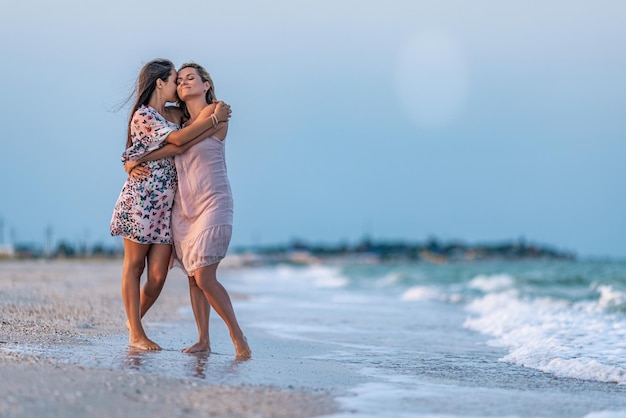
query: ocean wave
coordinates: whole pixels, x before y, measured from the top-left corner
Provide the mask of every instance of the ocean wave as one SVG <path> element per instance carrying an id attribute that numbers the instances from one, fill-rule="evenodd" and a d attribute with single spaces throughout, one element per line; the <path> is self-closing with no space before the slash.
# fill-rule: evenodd
<path id="1" fill-rule="evenodd" d="M 285 272 L 292 278 L 309 282 L 316 288 L 339 288 L 347 286 L 350 281 L 348 277 L 344 276 L 338 268 L 327 266 L 316 265 L 305 268 L 290 268 Z"/>
<path id="2" fill-rule="evenodd" d="M 445 300 L 445 296 L 437 289 L 432 287 L 422 286 L 415 286 L 410 288 L 403 292 L 400 298 L 401 300 L 406 301 L 434 300 Z"/>
<path id="3" fill-rule="evenodd" d="M 479 275 L 470 280 L 468 284 L 469 287 L 472 288 L 487 292 L 499 291 L 511 288 L 515 285 L 515 278 L 508 274 L 496 274 L 492 275 Z"/>
<path id="4" fill-rule="evenodd" d="M 517 291 L 513 289 L 497 293 L 491 293 L 474 300 L 465 307 L 471 314 L 464 323 L 465 327 L 493 337 L 490 341 L 491 345 L 507 348 L 509 353 L 499 360 L 547 372 L 562 377 L 626 384 L 626 320 L 609 312 L 598 310 L 595 302 L 585 302 L 573 303 L 545 297 L 539 298 L 522 298 Z"/>
<path id="5" fill-rule="evenodd" d="M 406 301 L 416 301 L 435 300 L 456 303 L 460 302 L 462 299 L 461 295 L 454 293 L 446 293 L 437 288 L 428 286 L 413 286 L 402 293 L 399 300 Z"/>
<path id="6" fill-rule="evenodd" d="M 602 309 L 621 311 L 626 311 L 626 293 L 615 289 L 609 285 L 594 285 L 595 289 L 599 294 L 599 298 L 597 302 L 598 306 Z"/>
<path id="7" fill-rule="evenodd" d="M 287 286 L 290 288 L 299 287 L 330 288 L 337 288 L 344 287 L 350 282 L 349 278 L 343 275 L 339 268 L 329 266 L 315 265 L 303 267 L 299 266 L 280 265 L 273 267 L 258 269 L 245 273 L 246 281 L 261 283 L 265 285 L 273 285 L 280 288 Z"/>

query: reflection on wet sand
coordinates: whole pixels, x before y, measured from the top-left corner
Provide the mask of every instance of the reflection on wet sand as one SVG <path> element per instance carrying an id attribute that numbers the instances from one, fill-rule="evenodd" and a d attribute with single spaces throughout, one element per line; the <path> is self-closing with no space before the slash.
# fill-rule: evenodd
<path id="1" fill-rule="evenodd" d="M 123 365 L 134 370 L 140 370 L 145 361 L 144 355 L 148 353 L 147 351 L 135 347 L 129 346 L 127 354 L 123 359 Z"/>
<path id="2" fill-rule="evenodd" d="M 103 351 L 101 345 L 93 345 L 91 355 L 84 353 L 86 358 L 82 359 L 73 358 L 80 363 L 91 363 L 86 359 L 95 360 L 101 366 L 107 367 L 107 363 L 115 369 L 125 369 L 139 372 L 184 377 L 191 377 L 199 379 L 214 381 L 219 381 L 238 376 L 241 366 L 250 360 L 242 361 L 227 355 L 209 351 L 192 353 L 183 353 L 175 349 L 164 349 L 160 351 L 148 351 L 133 347 L 122 348 L 109 345 L 110 349 Z M 71 353 L 57 352 L 57 356 L 66 357 Z"/>
<path id="3" fill-rule="evenodd" d="M 155 359 L 155 355 L 159 352 L 143 350 L 133 347 L 129 347 L 126 356 L 123 357 L 123 364 L 124 368 L 129 368 L 137 371 L 150 372 L 153 368 L 150 362 Z M 199 353 L 186 354 L 180 353 L 181 359 L 189 358 L 190 362 L 185 362 L 190 376 L 201 379 L 205 379 L 206 375 L 205 371 L 209 362 L 210 352 L 197 352 Z M 163 366 L 163 358 L 161 358 L 160 365 Z M 163 350 L 166 351 L 175 351 L 173 350 Z"/>
<path id="4" fill-rule="evenodd" d="M 239 366 L 250 359 L 242 360 L 236 359 L 236 358 L 226 362 L 218 362 L 216 356 L 220 356 L 220 354 L 208 352 L 200 352 L 196 353 L 185 354 L 193 358 L 192 364 L 190 367 L 192 371 L 191 375 L 196 378 L 203 379 L 207 379 L 207 375 L 206 372 L 209 365 L 209 359 L 213 353 L 214 360 L 212 363 L 213 367 L 212 374 L 218 373 L 218 375 L 208 376 L 212 380 L 219 380 L 229 376 L 236 376 L 239 371 Z"/>
<path id="5" fill-rule="evenodd" d="M 198 378 L 203 379 L 207 378 L 205 372 L 209 360 L 210 352 L 206 351 L 205 352 L 201 352 L 186 354 L 194 359 L 193 364 L 193 371 L 192 376 Z"/>

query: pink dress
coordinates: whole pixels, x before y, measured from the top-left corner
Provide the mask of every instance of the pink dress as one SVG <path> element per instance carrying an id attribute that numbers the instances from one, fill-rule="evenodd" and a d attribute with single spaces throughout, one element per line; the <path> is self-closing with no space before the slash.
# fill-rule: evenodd
<path id="1" fill-rule="evenodd" d="M 212 135 L 195 145 L 185 152 L 175 157 L 175 163 L 178 175 L 178 188 L 174 198 L 172 214 L 172 227 L 176 264 L 182 267 L 187 275 L 191 276 L 196 269 L 216 263 L 225 257 L 231 239 L 233 218 L 233 198 L 227 172 L 225 157 L 225 142 Z"/>
<path id="2" fill-rule="evenodd" d="M 135 179 L 128 177 L 116 202 L 110 224 L 110 231 L 112 236 L 120 236 L 141 244 L 172 244 L 170 221 L 174 196 L 177 184 L 176 172 L 173 158 L 164 158 L 146 163 L 150 170 L 149 177 L 141 179 Z M 153 108 L 149 106 L 142 105 L 134 114 L 131 123 L 130 130 L 132 143 L 122 156 L 122 162 L 139 159 L 149 153 L 165 145 L 168 135 L 172 132 L 179 129 L 179 126 L 167 120 Z"/>

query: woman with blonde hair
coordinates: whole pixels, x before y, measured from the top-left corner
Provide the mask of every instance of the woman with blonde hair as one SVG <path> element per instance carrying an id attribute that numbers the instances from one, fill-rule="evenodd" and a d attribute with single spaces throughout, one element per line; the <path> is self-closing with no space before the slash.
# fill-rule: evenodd
<path id="1" fill-rule="evenodd" d="M 233 201 L 225 160 L 225 143 L 228 127 L 227 121 L 211 136 L 177 156 L 175 160 L 177 169 L 180 174 L 178 191 L 175 197 L 172 215 L 172 228 L 176 258 L 189 279 L 190 296 L 199 335 L 198 342 L 183 351 L 190 352 L 210 350 L 208 330 L 209 311 L 212 306 L 227 325 L 238 359 L 248 359 L 251 355 L 251 350 L 239 325 L 228 292 L 217 279 L 217 270 L 219 263 L 225 256 L 231 239 L 233 218 Z M 214 85 L 207 71 L 197 63 L 186 63 L 179 68 L 177 82 L 177 92 L 184 115 L 190 119 L 186 123 L 195 123 L 204 112 L 210 112 L 216 106 Z"/>

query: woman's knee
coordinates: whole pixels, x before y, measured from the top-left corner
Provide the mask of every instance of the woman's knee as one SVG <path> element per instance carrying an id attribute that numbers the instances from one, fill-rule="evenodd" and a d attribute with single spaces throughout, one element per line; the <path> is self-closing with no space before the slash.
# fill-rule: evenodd
<path id="1" fill-rule="evenodd" d="M 125 275 L 135 277 L 139 277 L 143 274 L 145 267 L 145 260 L 140 259 L 138 260 L 129 260 L 125 261 L 124 265 L 124 269 Z"/>
<path id="2" fill-rule="evenodd" d="M 154 286 L 158 287 L 159 289 L 163 287 L 167 277 L 167 269 L 151 268 L 148 273 L 148 281 Z"/>
<path id="3" fill-rule="evenodd" d="M 211 274 L 207 272 L 203 274 L 197 275 L 195 281 L 198 287 L 205 291 L 211 290 L 214 286 L 218 284 L 217 278 L 215 274 Z"/>

